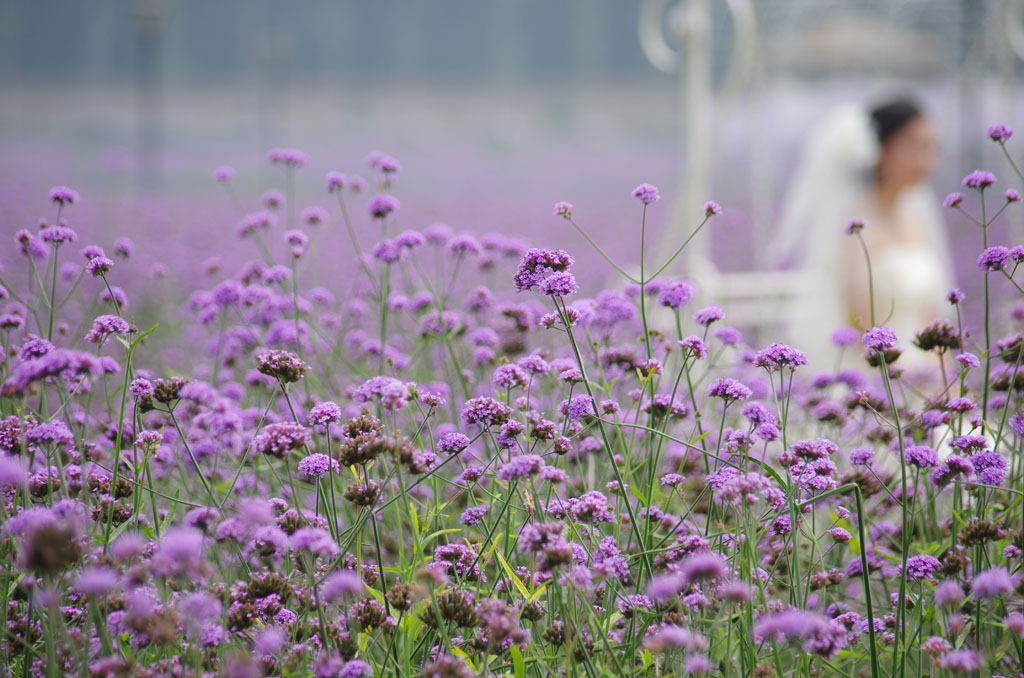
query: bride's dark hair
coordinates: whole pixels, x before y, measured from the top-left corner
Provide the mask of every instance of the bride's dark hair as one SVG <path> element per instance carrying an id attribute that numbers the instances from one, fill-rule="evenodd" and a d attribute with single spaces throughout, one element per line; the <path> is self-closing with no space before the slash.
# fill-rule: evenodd
<path id="1" fill-rule="evenodd" d="M 884 145 L 892 136 L 913 120 L 923 115 L 922 109 L 916 102 L 909 98 L 900 98 L 884 103 L 873 108 L 870 112 L 870 116 L 873 128 L 880 144 Z"/>

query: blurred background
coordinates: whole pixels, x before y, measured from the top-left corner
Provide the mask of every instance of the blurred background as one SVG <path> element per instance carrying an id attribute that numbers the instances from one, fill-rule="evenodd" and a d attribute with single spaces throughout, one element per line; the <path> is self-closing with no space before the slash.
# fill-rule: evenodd
<path id="1" fill-rule="evenodd" d="M 629 191 L 641 181 L 659 185 L 663 199 L 651 212 L 651 226 L 669 242 L 692 227 L 704 199 L 715 199 L 726 211 L 706 238 L 707 255 L 724 272 L 756 268 L 807 131 L 837 106 L 909 93 L 922 101 L 940 131 L 940 164 L 932 182 L 939 196 L 958 188 L 960 177 L 979 166 L 997 173 L 1001 189 L 1016 184 L 984 129 L 999 121 L 1021 128 L 1024 4 L 1019 0 L 508 0 L 306 0 L 295 4 L 264 0 L 0 0 L 0 216 L 4 233 L 34 226 L 50 212 L 45 191 L 54 184 L 72 185 L 84 198 L 70 215 L 83 240 L 108 245 L 118 235 L 146 243 L 137 256 L 146 261 L 177 260 L 180 276 L 199 271 L 208 255 L 232 251 L 237 214 L 211 173 L 223 163 L 237 168 L 236 187 L 248 210 L 259 210 L 259 195 L 282 182 L 282 173 L 263 160 L 271 147 L 298 147 L 311 156 L 310 164 L 299 172 L 298 205 L 332 205 L 322 186 L 327 170 L 369 174 L 364 158 L 374 150 L 394 155 L 404 166 L 395 192 L 402 201 L 401 226 L 415 229 L 440 220 L 459 230 L 521 235 L 537 246 L 564 246 L 589 263 L 595 285 L 608 271 L 551 211 L 554 201 L 572 201 L 578 220 L 627 265 L 636 262 L 638 211 Z M 981 249 L 977 230 L 948 213 L 951 237 L 974 252 Z M 981 283 L 970 256 L 957 271 L 966 290 Z"/>

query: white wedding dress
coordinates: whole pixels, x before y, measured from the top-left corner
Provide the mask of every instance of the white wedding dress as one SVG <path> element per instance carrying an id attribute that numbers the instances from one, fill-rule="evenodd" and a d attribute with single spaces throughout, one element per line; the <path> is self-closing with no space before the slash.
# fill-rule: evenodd
<path id="1" fill-rule="evenodd" d="M 865 111 L 851 107 L 836 112 L 812 135 L 785 200 L 779 226 L 769 257 L 777 264 L 795 264 L 800 280 L 788 321 L 788 342 L 806 352 L 813 369 L 833 369 L 840 351 L 830 340 L 835 329 L 851 326 L 851 310 L 845 291 L 844 266 L 865 266 L 856 237 L 843 233 L 850 217 L 863 218 L 871 230 L 875 201 L 868 177 L 878 160 L 880 148 Z M 896 219 L 912 220 L 916 231 L 924 235 L 917 242 L 891 243 L 870 250 L 876 322 L 881 325 L 892 308 L 892 315 L 884 324 L 895 331 L 904 354 L 898 364 L 909 370 L 924 364 L 937 365 L 936 359 L 911 345 L 917 331 L 928 322 L 950 311 L 943 298 L 953 284 L 949 246 L 937 196 L 924 184 L 903 191 L 893 211 Z M 859 346 L 845 351 L 843 366 L 864 366 Z"/>

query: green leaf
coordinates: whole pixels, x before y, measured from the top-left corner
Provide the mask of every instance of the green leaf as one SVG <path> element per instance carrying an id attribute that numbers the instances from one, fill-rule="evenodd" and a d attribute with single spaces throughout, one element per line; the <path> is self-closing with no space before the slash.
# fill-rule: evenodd
<path id="1" fill-rule="evenodd" d="M 134 340 L 129 349 L 132 353 L 137 346 L 144 338 L 152 333 L 159 327 L 158 323 L 153 325 L 150 329 L 145 332 L 141 334 Z"/>
<path id="2" fill-rule="evenodd" d="M 647 499 L 635 485 L 629 483 L 629 488 L 634 494 L 644 505 L 644 506 L 649 508 L 650 505 Z"/>
<path id="3" fill-rule="evenodd" d="M 433 532 L 429 535 L 423 539 L 422 544 L 428 544 L 432 541 L 438 537 L 446 534 L 457 533 L 463 531 L 457 528 L 450 528 L 444 529 L 437 530 Z"/>
<path id="4" fill-rule="evenodd" d="M 494 554 L 502 566 L 508 576 L 519 592 L 520 592 L 524 599 L 530 599 L 530 594 L 524 585 L 507 562 L 501 552 L 495 550 Z"/>
<path id="5" fill-rule="evenodd" d="M 515 678 L 525 678 L 525 667 L 522 655 L 517 645 L 513 642 L 509 647 L 513 665 Z"/>

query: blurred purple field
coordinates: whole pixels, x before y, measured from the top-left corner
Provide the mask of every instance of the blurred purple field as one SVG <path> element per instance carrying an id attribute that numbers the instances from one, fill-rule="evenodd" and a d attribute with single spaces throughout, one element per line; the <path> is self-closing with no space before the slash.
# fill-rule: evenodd
<path id="1" fill-rule="evenodd" d="M 594 86 L 474 89 L 459 86 L 379 88 L 359 84 L 334 95 L 314 89 L 288 92 L 287 100 L 268 103 L 258 90 L 181 89 L 165 101 L 159 144 L 142 137 L 131 90 L 107 87 L 17 88 L 0 102 L 0 213 L 7 233 L 37 224 L 41 197 L 55 182 L 75 186 L 86 198 L 75 212 L 73 226 L 90 241 L 108 245 L 121 236 L 140 242 L 133 265 L 141 279 L 155 262 L 170 266 L 167 281 L 134 287 L 137 299 L 170 295 L 179 299 L 218 278 L 205 273 L 214 257 L 229 275 L 258 254 L 250 243 L 239 244 L 233 232 L 240 216 L 212 172 L 224 163 L 236 168 L 235 189 L 246 212 L 259 210 L 260 195 L 272 188 L 283 189 L 280 175 L 264 161 L 269 148 L 293 145 L 312 158 L 296 180 L 297 208 L 325 206 L 333 217 L 316 241 L 317 279 L 325 282 L 354 265 L 353 253 L 323 186 L 326 171 L 368 175 L 365 158 L 374 150 L 398 157 L 405 171 L 394 191 L 403 204 L 400 227 L 419 229 L 437 221 L 476 235 L 492 232 L 521 237 L 536 246 L 568 248 L 580 261 L 578 276 L 587 292 L 614 281 L 600 261 L 550 209 L 557 200 L 572 201 L 578 221 L 626 266 L 638 262 L 637 219 L 628 191 L 640 181 L 660 186 L 664 201 L 651 215 L 649 243 L 659 243 L 667 228 L 685 238 L 694 224 L 667 223 L 686 172 L 680 161 L 678 103 L 671 88 L 643 84 L 610 89 Z M 779 86 L 759 97 L 758 106 L 722 104 L 715 117 L 712 196 L 726 211 L 705 234 L 714 263 L 723 271 L 752 269 L 759 260 L 755 244 L 771 240 L 780 204 L 808 131 L 839 104 L 869 99 L 879 89 L 854 80 L 807 88 Z M 994 148 L 965 143 L 982 135 L 987 106 L 966 113 L 956 107 L 956 81 L 933 83 L 925 102 L 941 133 L 940 164 L 932 182 L 937 198 L 959 187 L 959 178 L 978 165 L 1009 179 L 1006 164 Z M 980 251 L 979 233 L 960 214 L 945 213 L 954 250 Z M 1024 219 L 1008 213 L 991 230 L 992 240 L 1012 245 L 1024 232 Z M 973 297 L 983 280 L 969 257 L 957 257 L 957 283 Z M 0 260 L 8 268 L 19 264 L 7 249 Z M 356 210 L 370 243 L 370 219 Z"/>

